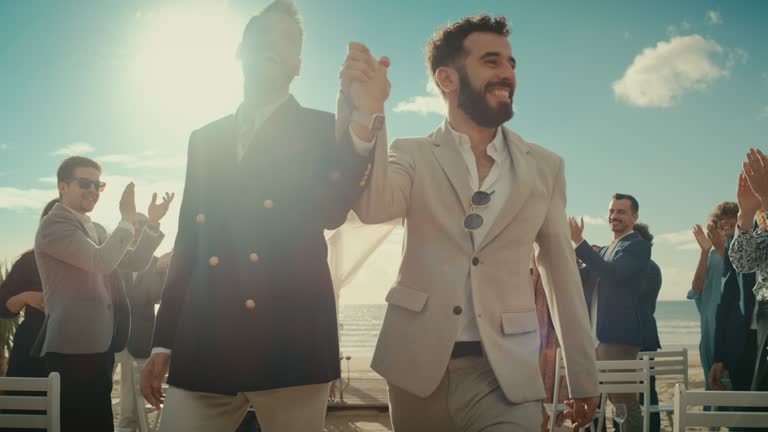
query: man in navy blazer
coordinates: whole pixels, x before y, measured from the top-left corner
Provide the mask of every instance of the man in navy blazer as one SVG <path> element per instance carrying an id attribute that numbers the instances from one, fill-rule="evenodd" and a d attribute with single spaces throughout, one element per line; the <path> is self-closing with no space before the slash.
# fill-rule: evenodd
<path id="1" fill-rule="evenodd" d="M 592 302 L 593 332 L 596 338 L 598 360 L 635 360 L 643 344 L 642 327 L 639 318 L 642 312 L 637 299 L 644 289 L 651 256 L 651 244 L 633 229 L 639 218 L 639 205 L 636 199 L 630 195 L 618 194 L 613 195 L 609 208 L 608 220 L 613 234 L 613 242 L 596 253 L 583 237 L 583 218 L 580 223 L 571 217 L 570 222 L 572 239 L 576 245 L 576 255 L 590 271 L 596 274 L 599 280 Z M 611 394 L 610 398 L 613 403 L 622 403 L 626 405 L 628 414 L 624 430 L 630 432 L 642 430 L 644 421 L 636 395 L 628 394 Z"/>

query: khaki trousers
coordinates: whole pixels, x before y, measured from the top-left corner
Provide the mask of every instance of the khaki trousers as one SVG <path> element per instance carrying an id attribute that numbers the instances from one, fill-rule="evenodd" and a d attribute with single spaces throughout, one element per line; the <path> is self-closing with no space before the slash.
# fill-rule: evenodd
<path id="1" fill-rule="evenodd" d="M 643 418 L 641 408 L 639 403 L 638 394 L 625 393 L 623 394 L 609 394 L 608 397 L 612 404 L 625 404 L 627 411 L 627 416 L 626 421 L 622 426 L 622 432 L 643 432 Z M 596 354 L 597 360 L 636 360 L 641 347 L 632 345 L 608 344 L 601 343 L 597 345 Z"/>
<path id="2" fill-rule="evenodd" d="M 161 417 L 160 432 L 207 432 L 220 431 L 224 432 L 235 431 L 240 424 L 249 406 L 253 407 L 263 432 L 321 432 L 324 426 L 330 383 L 283 388 L 263 391 L 239 393 L 233 396 L 189 391 L 174 387 L 169 387 Z"/>
<path id="3" fill-rule="evenodd" d="M 436 390 L 426 398 L 421 398 L 393 385 L 389 385 L 390 413 L 394 432 L 527 432 L 540 430 L 542 421 L 541 400 L 517 404 L 513 404 L 507 400 L 490 366 L 484 357 L 476 356 L 468 356 L 451 360 L 441 382 Z"/>

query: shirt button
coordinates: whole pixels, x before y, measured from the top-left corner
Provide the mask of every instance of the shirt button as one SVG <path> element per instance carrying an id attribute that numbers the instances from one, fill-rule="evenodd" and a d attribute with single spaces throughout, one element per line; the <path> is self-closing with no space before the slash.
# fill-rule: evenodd
<path id="1" fill-rule="evenodd" d="M 254 310 L 256 305 L 255 301 L 252 299 L 247 299 L 245 302 L 245 306 L 247 310 Z"/>
<path id="2" fill-rule="evenodd" d="M 265 200 L 263 204 L 265 208 L 270 209 L 272 209 L 274 206 L 274 202 L 271 200 Z"/>
<path id="3" fill-rule="evenodd" d="M 249 260 L 253 263 L 255 263 L 259 261 L 259 257 L 258 254 L 254 253 L 251 253 L 249 256 Z"/>
<path id="4" fill-rule="evenodd" d="M 218 265 L 219 263 L 219 258 L 217 256 L 213 256 L 208 259 L 209 266 L 214 267 Z"/>
<path id="5" fill-rule="evenodd" d="M 453 309 L 453 310 L 454 315 L 458 315 L 457 316 L 462 314 L 463 310 L 460 306 L 455 306 Z"/>
<path id="6" fill-rule="evenodd" d="M 473 257 L 472 259 L 472 263 L 475 267 L 476 266 L 478 265 L 480 261 L 478 257 Z"/>
<path id="7" fill-rule="evenodd" d="M 202 213 L 200 213 L 196 215 L 196 222 L 200 224 L 204 223 L 206 218 L 204 214 Z"/>

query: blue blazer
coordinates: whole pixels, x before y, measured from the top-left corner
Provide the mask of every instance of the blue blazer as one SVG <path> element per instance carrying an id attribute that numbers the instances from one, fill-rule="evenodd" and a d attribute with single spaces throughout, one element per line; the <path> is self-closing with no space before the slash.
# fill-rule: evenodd
<path id="1" fill-rule="evenodd" d="M 620 239 L 610 260 L 603 259 L 608 247 L 603 247 L 599 253 L 593 250 L 588 242 L 584 241 L 576 247 L 576 256 L 599 278 L 598 287 L 598 300 L 596 330 L 598 340 L 602 343 L 642 346 L 642 337 L 638 299 L 644 287 L 651 254 L 651 244 L 634 232 Z"/>
<path id="2" fill-rule="evenodd" d="M 639 296 L 638 307 L 638 315 L 641 327 L 642 341 L 641 350 L 646 351 L 655 351 L 661 348 L 658 332 L 657 324 L 654 316 L 658 297 L 662 284 L 662 275 L 659 266 L 651 259 L 648 269 L 645 280 L 644 288 Z"/>
<path id="3" fill-rule="evenodd" d="M 748 341 L 747 337 L 755 304 L 755 296 L 752 290 L 756 282 L 756 273 L 740 273 L 735 270 L 729 258 L 729 251 L 732 237 L 726 240 L 726 247 L 723 259 L 723 279 L 721 299 L 717 309 L 715 335 L 714 362 L 723 362 L 728 370 L 739 367 L 741 357 L 747 346 Z"/>

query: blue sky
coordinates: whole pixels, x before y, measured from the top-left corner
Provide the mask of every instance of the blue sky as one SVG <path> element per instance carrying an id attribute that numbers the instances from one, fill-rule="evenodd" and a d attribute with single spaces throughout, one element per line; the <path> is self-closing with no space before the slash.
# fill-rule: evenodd
<path id="1" fill-rule="evenodd" d="M 349 40 L 365 42 L 375 54 L 391 56 L 392 95 L 386 107 L 390 137 L 427 134 L 441 121 L 440 102 L 429 88 L 423 61 L 423 45 L 437 26 L 478 11 L 507 16 L 512 28 L 511 42 L 518 64 L 517 115 L 508 125 L 529 140 L 548 147 L 565 157 L 570 215 L 589 217 L 586 237 L 591 243 L 607 244 L 610 233 L 604 218 L 612 192 L 633 193 L 641 203 L 641 217 L 657 236 L 653 254 L 665 274 L 661 299 L 683 299 L 699 256 L 689 229 L 702 221 L 717 201 L 735 198 L 736 179 L 744 153 L 750 146 L 765 147 L 768 128 L 768 29 L 768 4 L 760 1 L 596 2 L 449 1 L 297 0 L 306 21 L 302 74 L 292 90 L 303 105 L 330 111 L 334 110 L 338 70 Z M 61 158 L 76 152 L 102 161 L 108 188 L 92 216 L 109 227 L 118 220 L 117 201 L 125 183 L 137 181 L 139 207 L 144 209 L 152 191 L 181 193 L 189 131 L 235 110 L 241 96 L 241 79 L 234 53 L 243 25 L 266 1 L 41 1 L 0 1 L 0 185 L 0 259 L 12 259 L 31 246 L 40 209 L 55 193 L 54 175 Z M 381 303 L 397 269 L 400 238 L 395 234 L 341 298 L 344 303 Z M 178 201 L 163 227 L 169 235 L 160 251 L 170 249 L 175 232 Z M 222 185 L 225 193 L 238 194 L 237 185 Z"/>

